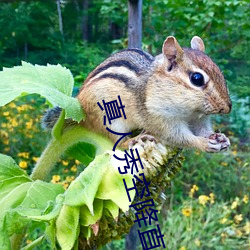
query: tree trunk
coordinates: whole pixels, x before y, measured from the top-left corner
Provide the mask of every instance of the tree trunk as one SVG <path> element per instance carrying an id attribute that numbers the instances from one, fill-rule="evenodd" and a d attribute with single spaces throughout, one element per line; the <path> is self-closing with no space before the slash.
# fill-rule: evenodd
<path id="1" fill-rule="evenodd" d="M 88 12 L 89 4 L 89 0 L 83 0 L 82 3 L 82 12 L 83 10 L 82 19 L 82 38 L 84 41 L 88 41 L 89 39 L 89 21 Z"/>
<path id="2" fill-rule="evenodd" d="M 142 46 L 142 0 L 129 0 L 128 3 L 128 16 L 129 14 L 128 23 L 128 47 L 131 48 L 141 48 Z"/>
<path id="3" fill-rule="evenodd" d="M 63 26 L 62 17 L 60 4 L 60 0 L 57 0 L 57 9 L 58 13 L 59 25 L 59 29 L 62 36 L 63 36 Z"/>

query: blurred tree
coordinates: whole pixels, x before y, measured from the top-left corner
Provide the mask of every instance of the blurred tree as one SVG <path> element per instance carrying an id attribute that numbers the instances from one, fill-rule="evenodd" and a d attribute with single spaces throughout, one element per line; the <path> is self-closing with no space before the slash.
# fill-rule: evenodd
<path id="1" fill-rule="evenodd" d="M 61 11 L 61 7 L 60 4 L 61 6 L 61 1 L 59 0 L 57 0 L 56 4 L 57 3 L 58 18 L 59 20 L 59 28 L 60 32 L 62 35 L 63 37 L 63 23 Z"/>
<path id="2" fill-rule="evenodd" d="M 142 0 L 128 0 L 128 16 L 129 14 L 128 21 L 128 47 L 131 48 L 141 48 L 142 46 Z"/>
<path id="3" fill-rule="evenodd" d="M 60 0 L 60 15 L 58 11 L 58 1 L 30 1 L 14 0 L 12 1 L 1 1 L 0 10 L 0 66 L 11 66 L 19 64 L 22 59 L 33 63 L 44 64 L 49 63 L 53 64 L 60 63 L 71 67 L 74 74 L 81 75 L 82 80 L 92 68 L 110 53 L 128 46 L 127 40 L 128 32 L 127 26 L 128 22 L 128 1 L 119 0 L 115 1 L 109 0 Z M 207 53 L 217 62 L 222 69 L 228 81 L 231 92 L 240 97 L 246 97 L 250 95 L 250 87 L 248 83 L 250 79 L 249 71 L 250 25 L 249 19 L 250 9 L 249 1 L 233 0 L 222 1 L 212 0 L 193 1 L 183 0 L 178 1 L 170 0 L 144 0 L 142 7 L 143 18 L 142 23 L 143 48 L 154 54 L 160 53 L 162 44 L 167 35 L 173 35 L 177 37 L 181 45 L 187 45 L 193 35 L 199 35 L 204 39 Z M 139 15 L 141 0 L 129 0 L 129 6 Z M 140 31 L 136 31 L 133 36 L 138 35 L 138 42 L 140 39 Z M 141 45 L 131 45 L 139 47 Z"/>

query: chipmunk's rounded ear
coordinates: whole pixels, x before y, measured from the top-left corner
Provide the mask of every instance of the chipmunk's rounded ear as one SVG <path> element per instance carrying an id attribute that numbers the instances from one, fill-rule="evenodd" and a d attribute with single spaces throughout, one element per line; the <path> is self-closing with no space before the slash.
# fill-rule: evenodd
<path id="1" fill-rule="evenodd" d="M 199 50 L 203 52 L 205 51 L 205 46 L 203 41 L 200 37 L 196 36 L 194 36 L 191 41 L 191 48 L 194 49 Z"/>
<path id="2" fill-rule="evenodd" d="M 177 60 L 177 61 L 181 59 L 184 52 L 183 51 L 176 39 L 175 37 L 171 36 L 170 36 L 164 41 L 163 45 L 162 50 L 163 55 L 170 61 Z"/>

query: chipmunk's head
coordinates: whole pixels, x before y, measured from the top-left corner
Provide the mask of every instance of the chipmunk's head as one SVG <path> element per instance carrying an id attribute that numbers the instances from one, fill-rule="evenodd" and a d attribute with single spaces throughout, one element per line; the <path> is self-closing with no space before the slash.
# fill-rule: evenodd
<path id="1" fill-rule="evenodd" d="M 205 47 L 201 38 L 197 36 L 194 36 L 191 41 L 191 48 L 181 48 L 175 37 L 171 36 L 165 40 L 162 49 L 161 61 L 163 66 L 163 71 L 161 70 L 163 74 L 165 73 L 168 78 L 174 78 L 173 82 L 180 86 L 179 87 L 184 95 L 184 98 L 188 98 L 191 100 L 197 111 L 205 114 L 222 113 L 226 114 L 230 112 L 232 106 L 227 87 L 226 82 L 222 73 L 216 64 L 204 53 Z M 171 87 L 174 87 L 172 83 Z"/>

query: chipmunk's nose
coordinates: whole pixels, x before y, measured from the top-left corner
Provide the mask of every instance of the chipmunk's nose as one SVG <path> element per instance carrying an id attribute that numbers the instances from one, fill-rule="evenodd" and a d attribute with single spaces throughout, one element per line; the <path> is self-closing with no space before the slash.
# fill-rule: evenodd
<path id="1" fill-rule="evenodd" d="M 230 112 L 232 108 L 232 104 L 231 99 L 224 107 L 219 110 L 219 113 L 223 114 L 227 114 L 230 113 Z"/>

